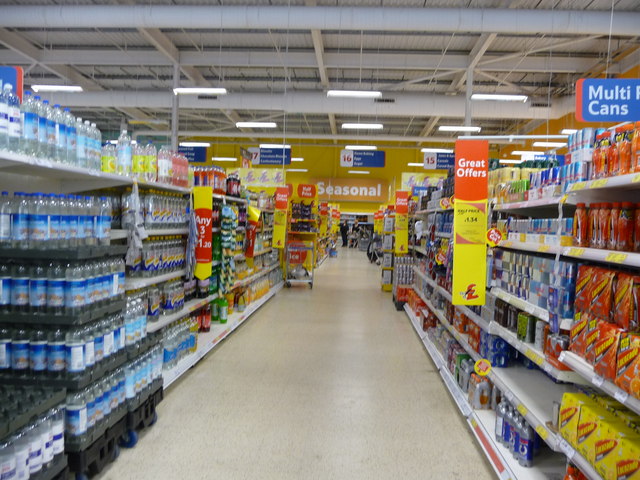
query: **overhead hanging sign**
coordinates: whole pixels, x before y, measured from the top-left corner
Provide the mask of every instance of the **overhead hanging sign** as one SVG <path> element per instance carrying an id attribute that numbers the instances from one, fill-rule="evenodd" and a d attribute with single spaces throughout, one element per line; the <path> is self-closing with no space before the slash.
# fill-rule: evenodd
<path id="1" fill-rule="evenodd" d="M 563 166 L 565 163 L 565 156 L 563 155 L 551 154 L 543 154 L 541 155 L 535 155 L 534 157 L 534 161 L 557 162 L 559 166 Z"/>
<path id="2" fill-rule="evenodd" d="M 291 148 L 259 148 L 253 147 L 248 149 L 251 155 L 251 160 L 253 165 L 291 165 Z"/>
<path id="3" fill-rule="evenodd" d="M 418 173 L 403 172 L 401 178 L 401 190 L 413 191 L 413 187 L 422 187 L 437 186 L 440 179 L 445 178 L 447 174 L 441 171 L 428 171 L 430 172 Z"/>
<path id="4" fill-rule="evenodd" d="M 179 146 L 178 151 L 186 156 L 189 163 L 205 163 L 207 160 L 207 147 L 197 147 Z"/>
<path id="5" fill-rule="evenodd" d="M 385 165 L 385 152 L 378 150 L 341 150 L 340 159 L 340 166 L 349 168 L 356 167 L 383 168 Z"/>
<path id="6" fill-rule="evenodd" d="M 241 181 L 242 185 L 249 187 L 271 187 L 282 186 L 284 183 L 284 174 L 282 169 L 266 168 L 232 168 L 227 170 L 227 174 L 237 174 Z"/>
<path id="7" fill-rule="evenodd" d="M 576 117 L 579 122 L 613 122 L 636 121 L 640 107 L 640 79 L 595 79 L 579 79 L 576 84 Z"/>
<path id="8" fill-rule="evenodd" d="M 388 199 L 388 182 L 382 179 L 360 178 L 318 178 L 311 180 L 317 185 L 318 195 L 319 199 L 333 202 L 352 201 L 380 203 L 385 203 Z"/>
<path id="9" fill-rule="evenodd" d="M 486 140 L 457 140 L 455 150 L 454 215 L 452 304 L 457 305 L 484 305 L 486 286 L 486 245 L 489 148 Z"/>
<path id="10" fill-rule="evenodd" d="M 455 161 L 455 154 L 453 153 L 424 152 L 424 158 L 423 156 L 424 166 L 423 164 L 425 170 L 444 170 L 448 169 L 453 168 Z"/>

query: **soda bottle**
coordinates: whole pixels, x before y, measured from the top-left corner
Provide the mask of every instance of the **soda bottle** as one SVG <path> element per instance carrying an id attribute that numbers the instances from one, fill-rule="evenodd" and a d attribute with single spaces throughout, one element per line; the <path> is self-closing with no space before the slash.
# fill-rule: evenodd
<path id="1" fill-rule="evenodd" d="M 20 100 L 14 93 L 12 84 L 8 83 L 4 85 L 4 96 L 6 100 L 8 108 L 8 120 L 7 143 L 9 151 L 17 152 L 20 150 L 20 146 L 22 135 L 22 126 L 20 106 Z"/>
<path id="2" fill-rule="evenodd" d="M 116 166 L 118 174 L 128 176 L 131 174 L 132 166 L 132 154 L 131 139 L 126 130 L 123 129 L 118 139 L 117 148 L 117 162 Z"/>
<path id="3" fill-rule="evenodd" d="M 64 112 L 64 121 L 67 134 L 67 140 L 66 163 L 73 165 L 77 165 L 77 128 L 75 118 L 71 113 L 69 108 L 65 108 L 63 112 Z"/>
<path id="4" fill-rule="evenodd" d="M 8 138 L 9 116 L 9 109 L 6 96 L 5 97 L 4 91 L 0 91 L 0 149 L 6 149 L 8 146 Z"/>

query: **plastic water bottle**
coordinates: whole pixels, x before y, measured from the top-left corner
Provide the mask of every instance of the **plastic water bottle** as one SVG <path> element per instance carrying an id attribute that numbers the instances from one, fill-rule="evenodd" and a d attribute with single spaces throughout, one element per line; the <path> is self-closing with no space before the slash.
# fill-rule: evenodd
<path id="1" fill-rule="evenodd" d="M 21 108 L 21 112 L 23 127 L 21 143 L 21 151 L 28 155 L 35 156 L 39 154 L 39 146 L 38 133 L 39 125 L 37 105 L 30 92 L 26 91 L 24 94 L 24 100 Z"/>
<path id="2" fill-rule="evenodd" d="M 12 84 L 5 84 L 3 90 L 8 108 L 8 130 L 7 135 L 8 139 L 7 143 L 9 151 L 17 152 L 19 151 L 22 134 L 22 127 L 20 105 L 20 100 L 14 93 Z"/>
<path id="3" fill-rule="evenodd" d="M 0 247 L 9 247 L 11 244 L 11 227 L 12 205 L 12 201 L 9 197 L 7 191 L 3 191 L 0 197 Z"/>
<path id="4" fill-rule="evenodd" d="M 93 388 L 88 386 L 83 392 L 85 399 L 87 407 L 87 430 L 90 434 L 95 428 L 96 418 L 96 401 Z"/>
<path id="5" fill-rule="evenodd" d="M 6 372 L 10 370 L 12 365 L 11 360 L 11 332 L 7 326 L 1 325 L 0 328 L 0 372 Z"/>
<path id="6" fill-rule="evenodd" d="M 98 217 L 96 233 L 97 243 L 99 245 L 110 245 L 112 210 L 111 203 L 108 197 L 100 197 L 98 201 L 94 202 L 98 204 Z"/>
<path id="7" fill-rule="evenodd" d="M 16 373 L 22 376 L 27 376 L 29 371 L 30 361 L 30 339 L 28 331 L 22 327 L 17 328 L 12 335 L 12 343 L 11 345 L 12 349 L 11 354 L 12 370 Z"/>
<path id="8" fill-rule="evenodd" d="M 150 141 L 145 150 L 144 178 L 148 182 L 157 182 L 158 163 L 157 152 L 155 145 Z"/>
<path id="9" fill-rule="evenodd" d="M 63 112 L 64 114 L 64 121 L 66 129 L 67 134 L 66 153 L 66 163 L 73 165 L 77 165 L 77 131 L 75 119 L 71 113 L 69 108 L 65 108 Z"/>
<path id="10" fill-rule="evenodd" d="M 171 154 L 167 147 L 168 146 L 163 145 L 160 149 L 157 156 L 157 165 L 158 171 L 157 178 L 157 182 L 162 183 L 167 183 L 171 160 Z"/>
<path id="11" fill-rule="evenodd" d="M 30 475 L 29 470 L 29 464 L 30 442 L 25 430 L 21 430 L 10 437 L 10 440 L 14 447 L 16 463 L 16 480 L 28 480 Z"/>
<path id="12" fill-rule="evenodd" d="M 60 262 L 54 261 L 48 265 L 47 272 L 47 309 L 49 313 L 56 314 L 61 314 L 64 312 L 65 302 L 65 286 L 66 282 L 65 273 L 63 266 Z"/>
<path id="13" fill-rule="evenodd" d="M 53 454 L 56 456 L 64 452 L 64 409 L 56 407 L 49 411 L 49 418 L 51 422 L 52 440 Z"/>
<path id="14" fill-rule="evenodd" d="M 29 440 L 30 447 L 29 448 L 29 459 L 28 463 L 30 476 L 33 476 L 37 473 L 42 470 L 42 451 L 43 447 L 42 442 L 42 438 L 37 423 L 33 422 L 25 428 L 25 432 Z"/>
<path id="15" fill-rule="evenodd" d="M 79 313 L 86 303 L 86 278 L 81 264 L 77 263 L 69 263 L 66 268 L 65 291 L 65 306 L 68 313 L 73 314 Z"/>
<path id="16" fill-rule="evenodd" d="M 66 424 L 65 431 L 72 437 L 78 437 L 82 438 L 87 432 L 87 404 L 84 396 L 82 392 L 74 392 L 67 395 L 66 404 Z"/>
<path id="17" fill-rule="evenodd" d="M 12 281 L 11 276 L 11 269 L 8 264 L 3 262 L 4 263 L 0 263 L 0 313 L 8 313 L 11 309 L 11 285 Z"/>
<path id="18" fill-rule="evenodd" d="M 29 248 L 40 249 L 46 248 L 46 235 L 48 231 L 47 218 L 42 193 L 38 193 L 31 196 L 30 205 L 29 225 L 28 230 Z"/>
<path id="19" fill-rule="evenodd" d="M 62 163 L 66 163 L 67 153 L 67 128 L 65 120 L 65 116 L 59 105 L 55 103 L 53 111 L 53 118 L 55 126 L 55 153 L 54 157 L 55 161 Z"/>
<path id="20" fill-rule="evenodd" d="M 86 168 L 87 166 L 87 138 L 85 128 L 81 117 L 77 117 L 75 125 L 77 134 L 77 155 L 76 166 Z"/>
<path id="21" fill-rule="evenodd" d="M 38 151 L 37 156 L 42 158 L 46 158 L 47 151 L 48 147 L 47 134 L 47 114 L 45 106 L 40 96 L 36 95 L 34 98 L 36 111 L 38 118 Z"/>
<path id="22" fill-rule="evenodd" d="M 102 147 L 101 168 L 102 171 L 108 173 L 116 173 L 116 146 L 109 143 Z"/>
<path id="23" fill-rule="evenodd" d="M 91 125 L 94 131 L 95 148 L 97 157 L 96 158 L 96 165 L 95 167 L 98 171 L 100 168 L 100 154 L 102 143 L 102 134 L 100 130 L 94 122 Z"/>
<path id="24" fill-rule="evenodd" d="M 86 168 L 90 169 L 94 169 L 95 158 L 94 143 L 94 138 L 93 133 L 90 122 L 88 120 L 84 120 L 83 127 L 85 135 L 85 142 Z"/>
<path id="25" fill-rule="evenodd" d="M 0 149 L 6 149 L 8 146 L 8 139 L 9 117 L 9 109 L 6 96 L 5 97 L 4 91 L 0 91 Z"/>
<path id="26" fill-rule="evenodd" d="M 117 174 L 129 176 L 131 174 L 132 166 L 132 152 L 131 139 L 126 130 L 123 129 L 118 139 L 117 148 Z"/>
<path id="27" fill-rule="evenodd" d="M 74 221 L 77 222 L 77 226 L 75 230 L 76 246 L 85 246 L 85 232 L 84 225 L 86 213 L 81 196 L 70 195 L 73 203 L 72 208 L 72 233 L 73 231 Z"/>
<path id="28" fill-rule="evenodd" d="M 47 158 L 56 161 L 56 150 L 57 146 L 56 139 L 56 130 L 55 113 L 53 109 L 49 104 L 48 99 L 43 102 L 45 108 L 46 114 L 47 142 Z"/>
<path id="29" fill-rule="evenodd" d="M 31 266 L 29 276 L 29 306 L 31 312 L 46 312 L 47 308 L 47 275 L 44 267 L 41 263 L 37 263 Z"/>
<path id="30" fill-rule="evenodd" d="M 132 177 L 142 180 L 144 177 L 145 148 L 139 143 L 132 144 Z"/>
<path id="31" fill-rule="evenodd" d="M 0 441 L 0 478 L 5 479 L 15 479 L 16 475 L 16 461 L 15 448 L 9 439 Z"/>
<path id="32" fill-rule="evenodd" d="M 46 333 L 40 327 L 32 331 L 30 341 L 30 354 L 29 352 L 31 374 L 37 376 L 45 376 L 47 369 L 47 350 L 48 342 Z"/>
<path id="33" fill-rule="evenodd" d="M 14 248 L 20 248 L 24 249 L 28 248 L 29 214 L 29 204 L 23 192 L 15 192 L 11 206 L 12 215 L 11 220 L 11 246 Z"/>
<path id="34" fill-rule="evenodd" d="M 47 368 L 48 372 L 51 377 L 59 377 L 64 374 L 65 366 L 66 349 L 65 334 L 59 327 L 57 327 L 49 333 L 48 341 L 47 362 Z"/>
<path id="35" fill-rule="evenodd" d="M 24 312 L 28 311 L 29 305 L 29 273 L 27 267 L 22 263 L 13 265 L 11 272 L 12 279 L 11 282 L 11 299 L 12 311 L 17 312 Z"/>

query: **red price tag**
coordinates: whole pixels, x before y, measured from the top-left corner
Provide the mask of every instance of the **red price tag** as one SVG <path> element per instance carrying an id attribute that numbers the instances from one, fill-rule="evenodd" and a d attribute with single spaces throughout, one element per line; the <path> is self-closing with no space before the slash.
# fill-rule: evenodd
<path id="1" fill-rule="evenodd" d="M 207 208 L 197 208 L 195 211 L 198 234 L 195 249 L 196 263 L 210 263 L 212 260 L 212 210 Z"/>
<path id="2" fill-rule="evenodd" d="M 489 246 L 494 247 L 498 245 L 502 240 L 502 233 L 499 229 L 495 228 L 492 228 L 488 230 L 487 235 L 487 242 Z"/>

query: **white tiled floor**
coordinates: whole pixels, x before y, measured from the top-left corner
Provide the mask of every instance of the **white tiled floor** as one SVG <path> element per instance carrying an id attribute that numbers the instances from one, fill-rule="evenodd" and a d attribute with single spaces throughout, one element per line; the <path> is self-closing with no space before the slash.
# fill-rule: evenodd
<path id="1" fill-rule="evenodd" d="M 142 436 L 136 448 L 127 451 L 100 476 L 104 479 L 461 479 L 485 480 L 494 476 L 413 331 L 405 313 L 395 311 L 390 294 L 381 292 L 379 284 L 380 269 L 368 263 L 363 252 L 340 249 L 338 259 L 328 259 L 317 272 L 313 290 L 306 287 L 284 289 L 206 358 L 167 391 L 159 408 L 159 422 Z"/>

